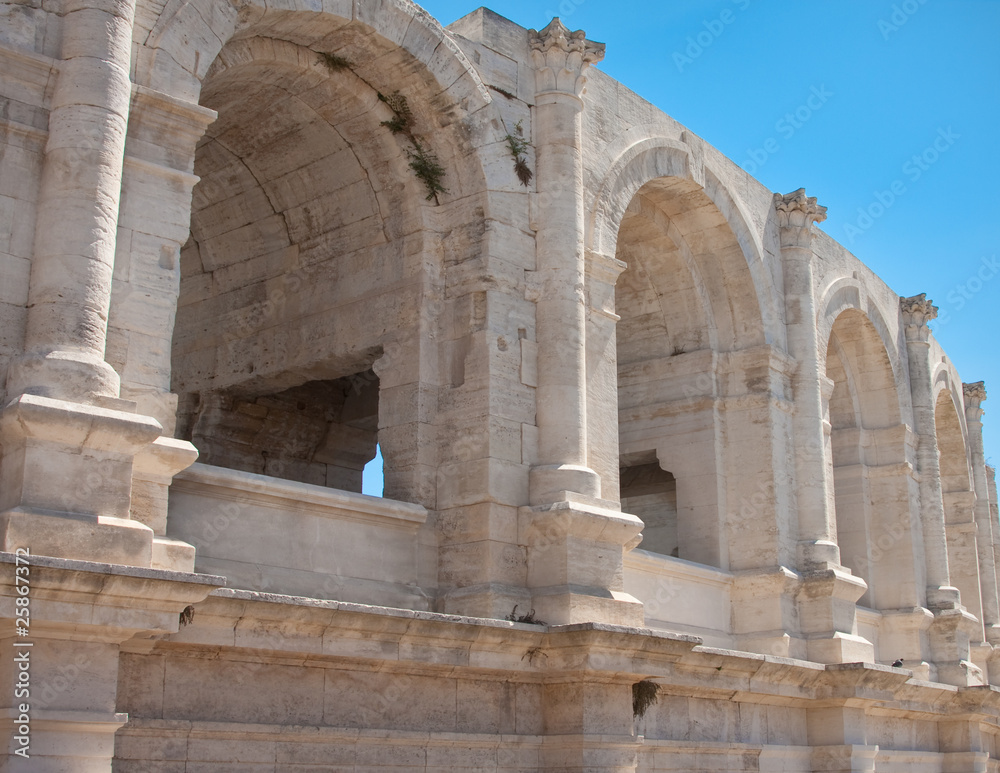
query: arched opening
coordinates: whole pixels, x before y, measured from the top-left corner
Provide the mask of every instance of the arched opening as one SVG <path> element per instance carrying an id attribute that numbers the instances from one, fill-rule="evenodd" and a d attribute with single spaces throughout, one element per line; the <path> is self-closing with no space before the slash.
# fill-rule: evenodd
<path id="1" fill-rule="evenodd" d="M 826 375 L 832 382 L 829 407 L 837 537 L 843 564 L 867 582 L 868 590 L 857 603 L 877 609 L 903 608 L 916 591 L 909 506 L 913 479 L 905 472 L 907 431 L 903 425 L 892 366 L 884 343 L 871 320 L 859 310 L 849 309 L 836 317 L 827 346 Z"/>
<path id="2" fill-rule="evenodd" d="M 963 605 L 982 622 L 982 604 L 975 516 L 975 496 L 962 422 L 956 404 L 956 399 L 947 387 L 938 392 L 935 407 L 935 428 L 937 438 L 942 495 L 945 517 L 950 578 L 953 585 L 959 589 Z"/>
<path id="3" fill-rule="evenodd" d="M 677 482 L 674 475 L 661 467 L 654 451 L 647 454 L 634 456 L 629 461 L 629 465 L 621 468 L 620 488 L 622 510 L 640 517 L 644 524 L 642 546 L 644 550 L 668 556 L 679 557 L 678 511 L 677 500 Z"/>
<path id="4" fill-rule="evenodd" d="M 173 390 L 180 395 L 178 435 L 195 442 L 205 463 L 361 493 L 364 468 L 380 446 L 386 462 L 387 488 L 394 498 L 419 502 L 432 489 L 413 474 L 425 449 L 415 447 L 419 418 L 412 408 L 436 380 L 420 370 L 421 351 L 430 346 L 437 313 L 426 298 L 440 294 L 440 246 L 423 225 L 428 192 L 411 165 L 415 143 L 437 156 L 454 186 L 461 186 L 462 165 L 447 113 L 440 103 L 439 89 L 406 51 L 389 45 L 357 23 L 341 26 L 324 17 L 332 30 L 314 49 L 274 38 L 239 38 L 226 45 L 204 79 L 200 102 L 219 113 L 196 149 L 190 237 L 181 254 L 181 281 L 172 358 Z M 335 63 L 318 51 L 345 53 Z M 404 131 L 390 125 L 403 115 L 408 123 Z"/>
<path id="5" fill-rule="evenodd" d="M 616 336 L 619 410 L 620 492 L 623 510 L 639 515 L 646 525 L 641 549 L 726 569 L 730 564 L 727 513 L 746 481 L 725 477 L 726 455 L 744 453 L 744 442 L 769 449 L 768 421 L 759 419 L 757 438 L 744 437 L 726 447 L 727 422 L 734 427 L 765 406 L 748 399 L 738 407 L 727 399 L 769 386 L 767 363 L 759 373 L 761 383 L 748 384 L 745 367 L 758 356 L 767 359 L 763 327 L 744 253 L 726 219 L 702 187 L 687 178 L 659 178 L 642 186 L 624 212 L 617 240 L 617 258 L 626 265 L 615 286 Z"/>

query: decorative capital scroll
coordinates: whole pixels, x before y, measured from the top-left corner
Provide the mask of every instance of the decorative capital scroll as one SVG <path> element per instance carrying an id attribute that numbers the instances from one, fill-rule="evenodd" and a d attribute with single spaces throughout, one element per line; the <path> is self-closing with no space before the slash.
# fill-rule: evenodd
<path id="1" fill-rule="evenodd" d="M 927 298 L 925 293 L 910 297 L 900 297 L 900 308 L 908 340 L 915 340 L 928 341 L 929 331 L 928 323 L 938 317 L 938 308 Z"/>
<path id="2" fill-rule="evenodd" d="M 571 32 L 557 16 L 540 32 L 532 29 L 528 32 L 533 61 L 536 71 L 536 90 L 538 94 L 553 92 L 564 92 L 578 97 L 583 95 L 586 79 L 583 74 L 588 66 L 603 60 L 606 46 L 586 39 L 586 33 L 582 30 Z"/>
<path id="3" fill-rule="evenodd" d="M 981 402 L 987 400 L 987 394 L 984 381 L 963 384 L 963 392 L 966 402 L 970 402 L 974 401 Z"/>
<path id="4" fill-rule="evenodd" d="M 976 421 L 980 420 L 984 412 L 980 407 L 981 403 L 987 399 L 987 395 L 984 381 L 963 384 L 963 393 L 967 419 L 971 421 Z"/>
<path id="5" fill-rule="evenodd" d="M 775 193 L 773 198 L 780 228 L 808 228 L 814 223 L 822 222 L 826 219 L 827 207 L 818 205 L 816 197 L 807 197 L 803 187 L 793 192 L 785 195 Z"/>

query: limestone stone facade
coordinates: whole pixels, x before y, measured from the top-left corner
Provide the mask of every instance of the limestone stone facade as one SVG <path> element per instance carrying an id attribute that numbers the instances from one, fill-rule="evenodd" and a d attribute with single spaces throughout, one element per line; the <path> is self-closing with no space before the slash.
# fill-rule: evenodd
<path id="1" fill-rule="evenodd" d="M 930 330 L 937 309 L 924 295 L 902 299 L 820 227 L 827 210 L 804 191 L 770 192 L 703 140 L 594 67 L 605 48 L 557 21 L 529 31 L 482 8 L 445 29 L 409 0 L 49 0 L 0 5 L 0 567 L 0 722 L 6 771 L 91 773 L 469 771 L 763 771 L 1000 772 L 1000 616 L 996 485 L 982 444 L 983 383 L 964 383 Z M 385 461 L 385 498 L 360 495 L 361 471 L 379 447 Z M 639 682 L 657 684 L 657 701 L 639 717 L 632 698 Z"/>

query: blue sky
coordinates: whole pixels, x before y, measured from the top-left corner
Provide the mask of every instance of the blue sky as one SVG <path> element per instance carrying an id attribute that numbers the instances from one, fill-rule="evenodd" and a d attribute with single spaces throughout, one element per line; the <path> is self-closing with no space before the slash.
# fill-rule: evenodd
<path id="1" fill-rule="evenodd" d="M 902 296 L 926 292 L 940 309 L 940 318 L 932 327 L 966 382 L 984 380 L 995 397 L 984 404 L 986 457 L 1000 463 L 1000 406 L 1000 314 L 1000 235 L 1000 0 L 839 0 L 829 3 L 780 3 L 773 0 L 664 0 L 652 2 L 585 0 L 495 0 L 488 8 L 527 27 L 543 28 L 553 16 L 608 46 L 602 69 L 680 121 L 776 191 L 787 192 L 803 187 L 830 210 L 822 229 L 849 248 Z M 452 0 L 426 0 L 421 5 L 446 26 L 477 7 Z"/>

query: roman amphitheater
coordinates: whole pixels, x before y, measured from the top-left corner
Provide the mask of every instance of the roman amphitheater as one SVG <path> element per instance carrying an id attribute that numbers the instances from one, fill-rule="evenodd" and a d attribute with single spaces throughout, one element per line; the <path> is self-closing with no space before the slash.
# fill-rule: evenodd
<path id="1" fill-rule="evenodd" d="M 0 398 L 0 529 L 3 770 L 54 773 L 630 772 L 1000 772 L 1000 619 L 996 490 L 982 447 L 983 383 L 964 383 L 928 327 L 937 310 L 926 296 L 902 298 L 820 228 L 826 209 L 804 190 L 771 192 L 706 142 L 597 69 L 605 48 L 556 20 L 529 31 L 483 8 L 445 28 L 409 0 L 65 0 L 6 6 L 0 32 Z M 361 495 L 361 471 L 382 449 L 385 498 Z"/>

